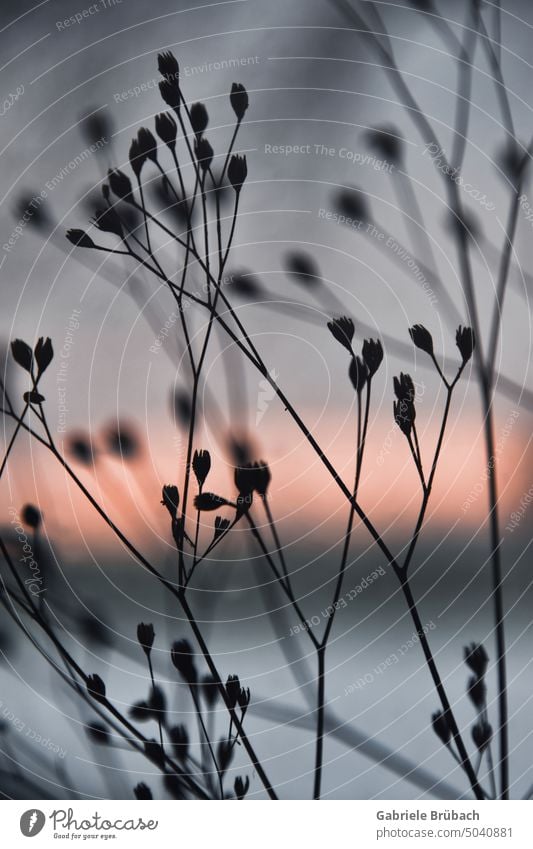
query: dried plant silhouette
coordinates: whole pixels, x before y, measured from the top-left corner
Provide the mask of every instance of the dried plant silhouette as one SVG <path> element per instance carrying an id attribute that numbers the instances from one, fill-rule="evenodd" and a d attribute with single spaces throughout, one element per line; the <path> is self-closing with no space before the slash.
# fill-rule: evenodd
<path id="1" fill-rule="evenodd" d="M 9 538 L 0 539 L 4 562 L 0 603 L 7 617 L 81 704 L 90 745 L 111 751 L 126 749 L 138 754 L 162 780 L 162 791 L 174 799 L 240 799 L 262 793 L 275 800 L 284 793 L 271 782 L 268 755 L 248 731 L 248 718 L 266 709 L 235 667 L 228 676 L 218 666 L 191 594 L 200 575 L 212 568 L 227 540 L 246 534 L 252 556 L 262 559 L 284 604 L 304 626 L 299 637 L 316 664 L 309 674 L 314 686 L 314 704 L 304 716 L 274 704 L 268 718 L 277 723 L 302 724 L 314 734 L 311 796 L 322 799 L 327 739 L 342 740 L 431 794 L 440 779 L 382 744 L 361 740 L 358 730 L 343 727 L 328 704 L 328 652 L 358 527 L 362 529 L 395 579 L 412 621 L 435 696 L 435 713 L 425 718 L 462 772 L 465 786 L 457 791 L 480 799 L 509 798 L 508 688 L 494 417 L 494 391 L 512 394 L 519 387 L 495 372 L 503 306 L 511 269 L 520 195 L 531 151 L 516 139 L 497 46 L 487 33 L 480 5 L 469 4 L 471 20 L 462 43 L 431 2 L 425 5 L 430 23 L 458 63 L 454 145 L 442 177 L 452 220 L 465 307 L 455 305 L 434 263 L 430 239 L 422 226 L 417 197 L 405 165 L 402 136 L 388 125 L 367 133 L 368 146 L 397 166 L 394 189 L 407 220 L 419 269 L 439 299 L 448 332 L 445 350 L 438 350 L 430 331 L 422 323 L 398 329 L 398 337 L 376 332 L 345 309 L 311 255 L 299 250 L 286 255 L 287 279 L 303 286 L 316 312 L 273 299 L 253 271 L 239 270 L 228 287 L 226 277 L 248 175 L 247 157 L 238 152 L 239 133 L 250 106 L 247 89 L 235 82 L 228 98 L 233 120 L 227 148 L 218 153 L 208 139 L 209 114 L 205 104 L 187 102 L 177 59 L 171 51 L 158 55 L 159 92 L 169 110 L 155 116 L 154 131 L 142 126 L 131 143 L 126 166 L 109 168 L 89 227 L 66 232 L 74 258 L 91 267 L 92 253 L 106 256 L 97 273 L 105 278 L 112 263 L 121 261 L 129 280 L 145 273 L 159 296 L 170 299 L 178 317 L 170 345 L 161 348 L 179 369 L 181 383 L 172 396 L 172 416 L 186 434 L 183 460 L 162 488 L 160 505 L 175 552 L 172 574 L 138 548 L 97 490 L 84 483 L 84 474 L 113 456 L 132 469 L 144 446 L 134 430 L 121 423 L 105 428 L 98 443 L 82 431 L 69 434 L 65 451 L 56 443 L 47 414 L 47 372 L 54 357 L 53 340 L 40 337 L 34 346 L 15 338 L 9 353 L 27 383 L 21 401 L 3 381 L 3 414 L 13 425 L 0 470 L 2 478 L 19 435 L 27 434 L 49 453 L 123 547 L 158 584 L 189 627 L 167 644 L 162 641 L 158 621 L 137 623 L 135 662 L 142 663 L 147 687 L 126 711 L 110 683 L 82 663 L 59 618 L 60 604 L 38 590 L 47 565 L 39 540 L 45 518 L 34 505 L 21 506 L 19 526 L 41 571 L 29 585 L 20 575 Z M 488 477 L 488 517 L 496 641 L 497 709 L 490 717 L 486 675 L 491 658 L 486 646 L 474 642 L 463 649 L 468 672 L 467 695 L 476 713 L 469 740 L 457 717 L 456 702 L 439 670 L 412 586 L 411 569 L 427 521 L 435 480 L 446 454 L 446 436 L 456 388 L 464 376 L 474 376 L 480 388 Z M 346 501 L 342 547 L 326 615 L 318 628 L 313 625 L 307 599 L 299 597 L 271 495 L 272 475 L 268 460 L 258 455 L 222 406 L 218 389 L 208 381 L 209 362 L 216 337 L 224 340 L 240 362 L 231 368 L 251 368 L 275 400 L 281 415 L 290 418 Z M 245 324 L 233 298 L 255 301 L 265 316 L 279 310 L 321 325 L 324 344 L 328 331 L 344 352 L 346 370 L 335 378 L 351 387 L 355 405 L 352 478 L 347 482 L 287 392 Z M 507 160 L 511 197 L 488 338 L 482 332 L 472 270 L 472 232 L 458 185 L 449 175 L 462 169 L 468 133 L 472 52 L 477 41 L 489 59 L 508 142 Z M 396 551 L 379 521 L 364 508 L 364 465 L 372 419 L 373 389 L 383 376 L 382 362 L 389 353 L 410 360 L 418 350 L 444 403 L 437 415 L 435 444 L 420 436 L 421 411 L 412 374 L 399 372 L 388 389 L 391 421 L 401 432 L 401 446 L 417 474 L 419 503 L 416 520 Z M 425 143 L 443 149 L 395 61 L 393 43 L 377 4 L 331 0 L 372 49 Z M 198 431 L 203 420 L 224 421 L 229 416 L 232 444 L 219 437 L 234 466 L 233 491 L 219 491 L 212 483 L 215 461 L 199 441 Z M 373 216 L 364 192 L 345 188 L 336 193 L 336 206 L 342 214 L 386 229 Z M 176 684 L 190 699 L 194 723 L 173 725 L 170 704 Z M 153 799 L 159 785 L 132 777 L 131 792 L 137 799 Z M 156 314 L 142 301 L 135 301 L 157 336 L 160 329 Z M 245 753 L 249 765 L 237 775 L 231 769 L 236 753 Z M 173 684 L 160 680 L 153 656 L 156 650 Z M 89 621 L 90 640 L 106 639 Z M 21 781 L 22 791 L 35 798 L 35 789 Z M 33 225 L 48 228 L 45 211 Z M 98 139 L 103 128 L 91 125 L 86 129 Z M 533 397 L 524 391 L 521 403 L 530 408 Z M 125 285 L 124 294 L 136 299 L 135 290 Z M 403 266 L 399 250 L 390 255 Z"/>

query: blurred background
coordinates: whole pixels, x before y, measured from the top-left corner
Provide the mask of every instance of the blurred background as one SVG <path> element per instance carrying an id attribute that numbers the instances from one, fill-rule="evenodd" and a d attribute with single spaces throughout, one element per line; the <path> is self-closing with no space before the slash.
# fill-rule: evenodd
<path id="1" fill-rule="evenodd" d="M 183 481 L 189 377 L 173 300 L 151 275 L 119 257 L 74 248 L 64 236 L 68 228 L 87 229 L 109 167 L 127 169 L 131 138 L 166 108 L 158 92 L 157 53 L 171 49 L 180 63 L 181 83 L 187 102 L 203 101 L 209 112 L 208 136 L 220 167 L 234 129 L 229 92 L 234 81 L 244 84 L 251 100 L 235 148 L 247 156 L 248 172 L 226 275 L 226 291 L 273 375 L 346 481 L 354 474 L 356 412 L 346 353 L 326 328 L 332 316 L 352 315 L 357 348 L 368 335 L 384 340 L 385 362 L 374 380 L 369 432 L 359 500 L 394 552 L 405 552 L 420 505 L 418 478 L 405 440 L 393 420 L 392 376 L 408 370 L 417 385 L 417 424 L 424 458 L 433 451 L 446 396 L 430 361 L 410 343 L 408 327 L 422 322 L 433 334 L 437 356 L 451 377 L 459 364 L 454 328 L 472 322 L 464 302 L 457 258 L 457 232 L 437 162 L 385 71 L 383 61 L 342 5 L 327 0 L 142 3 L 138 0 L 2 3 L 2 148 L 0 156 L 3 374 L 12 396 L 22 408 L 23 374 L 7 353 L 11 340 L 51 336 L 56 356 L 41 384 L 48 421 L 58 447 L 112 518 L 173 582 L 177 578 L 177 557 L 161 495 L 161 485 Z M 400 651 L 414 634 L 396 581 L 363 527 L 356 525 L 344 590 L 360 589 L 337 617 L 328 656 L 328 727 L 324 766 L 324 798 L 453 798 L 469 792 L 463 776 L 431 730 L 430 713 L 438 707 L 419 645 Z M 123 710 L 146 695 L 150 679 L 134 635 L 138 621 L 155 623 L 154 667 L 175 722 L 185 722 L 194 738 L 194 710 L 169 661 L 171 641 L 190 634 L 175 605 L 124 549 L 43 446 L 20 434 L 0 485 L 4 535 L 18 560 L 14 517 L 30 502 L 43 513 L 39 550 L 48 602 L 60 630 L 87 671 L 98 673 Z M 398 66 L 446 153 L 454 149 L 458 86 L 464 66 L 450 53 L 455 39 L 470 47 L 471 85 L 458 99 L 470 103 L 461 197 L 468 213 L 473 270 L 483 332 L 489 332 L 513 186 L 509 132 L 502 121 L 497 79 L 483 44 L 501 30 L 501 65 L 517 138 L 527 147 L 531 139 L 532 10 L 527 2 L 481 3 L 486 34 L 472 34 L 470 5 L 450 0 L 438 8 L 426 3 L 353 3 L 386 44 L 376 8 L 385 21 Z M 246 528 L 238 526 L 197 573 L 189 597 L 223 677 L 236 673 L 253 694 L 246 727 L 281 798 L 308 798 L 312 785 L 316 661 L 306 633 L 290 634 L 298 623 Z M 301 607 L 324 627 L 322 611 L 331 602 L 348 512 L 344 498 L 267 383 L 219 332 L 210 347 L 195 445 L 212 453 L 209 489 L 234 498 L 233 469 L 238 458 L 266 459 L 272 471 L 270 500 Z M 470 363 L 456 391 L 424 533 L 412 567 L 414 589 L 438 664 L 466 736 L 474 714 L 465 692 L 464 644 L 476 639 L 494 656 L 487 514 L 487 479 L 479 385 Z M 522 796 L 532 784 L 530 518 L 531 480 L 531 226 L 526 175 L 496 356 L 495 426 L 509 655 L 512 796 Z M 5 617 L 1 622 L 1 792 L 14 798 L 131 798 L 133 785 L 145 780 L 161 795 L 157 770 L 130 753 L 91 741 L 86 729 L 91 717 Z M 148 162 L 145 175 L 149 204 L 164 208 L 160 173 Z M 240 751 L 230 774 L 250 774 L 250 796 L 263 797 L 262 786 Z M 176 274 L 181 260 L 175 244 L 159 244 L 162 260 Z M 496 695 L 492 662 L 488 674 L 489 713 Z M 200 533 L 210 540 L 213 514 L 205 514 Z M 5 417 L 2 434 L 7 448 L 14 425 Z M 205 316 L 190 317 L 197 335 L 205 329 Z M 228 724 L 221 708 L 220 735 Z"/>

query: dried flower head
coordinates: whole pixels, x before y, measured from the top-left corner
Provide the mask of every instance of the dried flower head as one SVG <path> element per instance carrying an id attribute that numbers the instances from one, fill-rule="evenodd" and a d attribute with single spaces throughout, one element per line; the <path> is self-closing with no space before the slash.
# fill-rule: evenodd
<path id="1" fill-rule="evenodd" d="M 171 651 L 171 659 L 173 664 L 180 674 L 188 684 L 194 684 L 198 681 L 192 646 L 186 639 L 181 639 L 173 643 Z"/>
<path id="2" fill-rule="evenodd" d="M 14 359 L 22 368 L 28 372 L 31 372 L 33 365 L 33 352 L 31 348 L 27 343 L 20 339 L 14 339 L 11 344 L 11 351 Z"/>
<path id="3" fill-rule="evenodd" d="M 155 125 L 156 131 L 160 139 L 168 146 L 171 151 L 175 150 L 177 134 L 177 125 L 172 115 L 168 112 L 164 112 L 155 116 Z"/>
<path id="4" fill-rule="evenodd" d="M 201 450 L 199 451 L 195 450 L 192 462 L 192 466 L 200 489 L 203 486 L 211 468 L 211 459 L 209 451 L 205 450 Z"/>
<path id="5" fill-rule="evenodd" d="M 475 347 L 475 335 L 472 328 L 459 326 L 459 327 L 456 333 L 456 343 L 462 357 L 463 364 L 466 364 L 470 358 Z"/>
<path id="6" fill-rule="evenodd" d="M 168 82 L 177 84 L 179 80 L 179 65 L 177 60 L 171 51 L 163 51 L 157 56 L 158 64 L 158 68 L 159 72 Z"/>
<path id="7" fill-rule="evenodd" d="M 22 522 L 34 530 L 36 530 L 40 527 L 42 520 L 42 515 L 40 510 L 32 504 L 26 504 L 22 509 Z"/>
<path id="8" fill-rule="evenodd" d="M 451 738 L 451 730 L 444 712 L 440 710 L 432 714 L 432 726 L 434 731 L 444 745 L 448 744 Z"/>
<path id="9" fill-rule="evenodd" d="M 415 346 L 428 354 L 428 355 L 432 356 L 434 351 L 432 337 L 429 331 L 421 324 L 416 324 L 409 329 L 409 333 Z"/>
<path id="10" fill-rule="evenodd" d="M 231 708 L 235 708 L 239 699 L 241 691 L 241 687 L 239 677 L 236 675 L 229 675 L 226 684 L 226 691 L 228 699 L 229 704 Z"/>
<path id="11" fill-rule="evenodd" d="M 167 80 L 163 80 L 159 82 L 159 90 L 163 101 L 177 112 L 180 110 L 180 93 L 179 86 Z"/>
<path id="12" fill-rule="evenodd" d="M 472 728 L 472 738 L 477 748 L 480 753 L 485 750 L 492 740 L 493 732 L 491 725 L 485 719 L 479 719 Z"/>
<path id="13" fill-rule="evenodd" d="M 162 499 L 161 504 L 166 507 L 172 519 L 175 520 L 177 515 L 177 511 L 179 504 L 179 491 L 177 486 L 173 485 L 165 485 L 162 489 Z"/>
<path id="14" fill-rule="evenodd" d="M 286 267 L 287 273 L 295 278 L 297 282 L 304 284 L 306 287 L 319 284 L 322 279 L 319 267 L 313 258 L 308 254 L 301 252 L 290 252 L 286 258 Z"/>
<path id="15" fill-rule="evenodd" d="M 340 316 L 342 317 L 335 318 L 328 322 L 327 326 L 334 338 L 351 354 L 353 354 L 352 343 L 355 330 L 353 320 L 346 316 Z"/>
<path id="16" fill-rule="evenodd" d="M 238 800 L 243 800 L 247 794 L 249 789 L 250 783 L 249 777 L 247 775 L 244 782 L 241 776 L 236 776 L 234 784 L 234 789 L 235 795 Z"/>
<path id="17" fill-rule="evenodd" d="M 147 656 L 150 655 L 153 645 L 155 637 L 155 632 L 152 624 L 147 624 L 140 622 L 137 627 L 137 638 L 140 645 Z"/>
<path id="18" fill-rule="evenodd" d="M 139 782 L 134 788 L 134 794 L 137 800 L 152 800 L 153 798 L 152 792 L 148 786 L 148 785 L 143 782 Z"/>
<path id="19" fill-rule="evenodd" d="M 196 140 L 195 147 L 195 151 L 198 162 L 199 165 L 204 172 L 208 171 L 211 166 L 214 154 L 213 148 L 206 138 L 201 137 Z"/>
<path id="20" fill-rule="evenodd" d="M 74 229 L 66 230 L 66 237 L 75 247 L 90 248 L 95 248 L 96 246 L 93 240 L 88 236 L 86 232 L 80 229 Z"/>
<path id="21" fill-rule="evenodd" d="M 466 664 L 478 678 L 483 678 L 486 672 L 488 666 L 489 658 L 482 644 L 478 644 L 474 642 L 464 647 L 464 660 Z"/>
<path id="22" fill-rule="evenodd" d="M 247 163 L 246 156 L 240 156 L 235 154 L 231 156 L 227 171 L 229 180 L 234 189 L 238 193 L 241 191 L 243 183 L 245 182 L 247 175 Z"/>
<path id="23" fill-rule="evenodd" d="M 92 221 L 95 227 L 101 231 L 111 233 L 122 239 L 124 234 L 122 224 L 117 213 L 113 207 L 108 207 L 104 209 L 97 209 Z"/>
<path id="24" fill-rule="evenodd" d="M 473 675 L 468 682 L 467 689 L 467 693 L 473 705 L 479 710 L 483 708 L 486 702 L 486 696 L 487 692 L 485 683 L 483 678 L 479 678 Z"/>
<path id="25" fill-rule="evenodd" d="M 362 392 L 368 377 L 368 371 L 365 362 L 358 356 L 354 356 L 351 360 L 349 368 L 349 377 L 356 392 L 358 393 Z"/>
<path id="26" fill-rule="evenodd" d="M 362 356 L 368 371 L 368 375 L 369 379 L 372 378 L 379 368 L 383 359 L 384 354 L 381 340 L 365 339 L 362 348 Z"/>
<path id="27" fill-rule="evenodd" d="M 366 137 L 370 147 L 380 156 L 388 160 L 395 165 L 400 165 L 403 159 L 404 147 L 404 141 L 398 129 L 393 126 L 383 126 L 374 128 L 366 133 Z"/>
<path id="28" fill-rule="evenodd" d="M 415 389 L 413 381 L 409 374 L 400 373 L 399 379 L 396 375 L 393 379 L 394 392 L 399 401 L 406 401 L 414 404 L 415 396 Z"/>
<path id="29" fill-rule="evenodd" d="M 245 88 L 242 84 L 233 82 L 230 95 L 230 100 L 232 108 L 238 120 L 241 121 L 249 105 L 249 100 L 247 92 Z"/>
<path id="30" fill-rule="evenodd" d="M 133 202 L 132 187 L 131 181 L 125 173 L 118 169 L 108 169 L 108 181 L 111 191 L 122 200 L 129 203 Z"/>
<path id="31" fill-rule="evenodd" d="M 40 337 L 35 346 L 34 355 L 37 366 L 37 379 L 45 371 L 52 361 L 54 353 L 51 339 L 48 336 L 46 339 Z"/>
<path id="32" fill-rule="evenodd" d="M 131 142 L 129 150 L 129 160 L 132 170 L 139 181 L 142 168 L 147 158 L 145 151 L 142 150 L 137 138 L 134 138 Z"/>
<path id="33" fill-rule="evenodd" d="M 206 107 L 203 103 L 193 103 L 190 109 L 190 122 L 194 133 L 199 137 L 204 132 L 208 125 L 209 117 Z"/>
<path id="34" fill-rule="evenodd" d="M 370 221 L 370 216 L 365 194 L 362 190 L 352 188 L 343 189 L 337 193 L 334 199 L 334 205 L 342 217 L 342 220 L 353 226 L 353 222 L 364 221 Z"/>
<path id="35" fill-rule="evenodd" d="M 229 527 L 230 521 L 220 516 L 216 516 L 214 524 L 214 531 L 213 542 L 217 540 Z"/>
<path id="36" fill-rule="evenodd" d="M 409 437 L 415 420 L 416 414 L 414 404 L 405 400 L 400 401 L 395 401 L 393 404 L 393 413 L 395 422 L 405 436 Z"/>
<path id="37" fill-rule="evenodd" d="M 93 464 L 95 457 L 92 445 L 89 438 L 81 434 L 70 437 L 67 443 L 67 450 L 78 462 L 88 466 Z"/>
<path id="38" fill-rule="evenodd" d="M 106 690 L 104 682 L 97 674 L 93 674 L 88 676 L 86 684 L 88 694 L 96 700 L 100 702 L 104 702 L 106 697 Z"/>
<path id="39" fill-rule="evenodd" d="M 196 510 L 207 512 L 217 510 L 223 506 L 228 506 L 229 502 L 225 498 L 210 492 L 205 492 L 197 495 L 194 500 L 194 505 Z"/>

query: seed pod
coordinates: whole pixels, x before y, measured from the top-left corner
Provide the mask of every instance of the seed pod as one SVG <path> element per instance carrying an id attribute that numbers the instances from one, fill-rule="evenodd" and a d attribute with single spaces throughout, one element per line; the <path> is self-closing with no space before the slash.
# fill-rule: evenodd
<path id="1" fill-rule="evenodd" d="M 429 331 L 421 324 L 416 324 L 409 329 L 409 333 L 414 344 L 417 347 L 432 357 L 434 349 L 433 346 L 433 340 Z"/>
<path id="2" fill-rule="evenodd" d="M 152 624 L 147 624 L 140 622 L 137 627 L 137 638 L 139 643 L 145 654 L 149 657 L 152 649 L 155 637 L 155 632 Z"/>
<path id="3" fill-rule="evenodd" d="M 211 460 L 209 451 L 205 450 L 197 451 L 195 450 L 192 462 L 192 465 L 199 487 L 203 486 L 211 468 Z"/>
<path id="4" fill-rule="evenodd" d="M 70 229 L 66 231 L 66 238 L 76 247 L 91 248 L 95 248 L 96 246 L 93 240 L 81 229 Z"/>
<path id="5" fill-rule="evenodd" d="M 194 656 L 192 647 L 186 639 L 182 639 L 173 643 L 171 651 L 171 657 L 172 663 L 187 683 L 194 684 L 197 682 L 197 673 L 194 661 Z"/>
<path id="6" fill-rule="evenodd" d="M 238 120 L 241 121 L 249 105 L 249 101 L 247 92 L 244 86 L 239 83 L 233 83 L 232 86 L 230 96 L 230 100 L 232 108 Z"/>
<path id="7" fill-rule="evenodd" d="M 359 356 L 354 356 L 351 360 L 349 368 L 349 377 L 356 392 L 361 394 L 368 376 L 367 366 Z"/>
<path id="8" fill-rule="evenodd" d="M 165 485 L 162 490 L 162 499 L 161 504 L 165 506 L 169 512 L 172 519 L 175 520 L 177 515 L 177 509 L 179 505 L 179 492 L 177 486 L 173 485 Z"/>
<path id="9" fill-rule="evenodd" d="M 14 339 L 11 344 L 11 349 L 14 360 L 27 372 L 31 372 L 33 364 L 33 352 L 29 345 L 21 339 Z"/>
<path id="10" fill-rule="evenodd" d="M 353 353 L 352 342 L 355 330 L 353 320 L 346 316 L 340 316 L 342 317 L 335 318 L 328 322 L 327 326 L 334 338 L 351 354 Z"/>
<path id="11" fill-rule="evenodd" d="M 362 352 L 362 356 L 368 371 L 369 378 L 372 378 L 379 368 L 383 359 L 383 348 L 380 340 L 367 339 L 363 341 Z"/>
<path id="12" fill-rule="evenodd" d="M 207 110 L 203 103 L 194 103 L 190 109 L 190 121 L 193 131 L 197 137 L 201 136 L 202 134 L 208 126 L 209 118 Z"/>

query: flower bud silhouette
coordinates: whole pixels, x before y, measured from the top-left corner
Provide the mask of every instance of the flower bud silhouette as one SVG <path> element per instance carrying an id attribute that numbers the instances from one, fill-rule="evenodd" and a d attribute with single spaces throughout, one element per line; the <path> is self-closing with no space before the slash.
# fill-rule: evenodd
<path id="1" fill-rule="evenodd" d="M 287 255 L 286 260 L 286 267 L 287 273 L 294 277 L 298 283 L 303 283 L 306 287 L 319 284 L 322 279 L 319 267 L 312 257 L 303 252 L 292 252 Z"/>
<path id="2" fill-rule="evenodd" d="M 80 229 L 70 229 L 66 231 L 66 237 L 75 247 L 91 248 L 95 248 L 96 246 L 94 242 L 86 233 L 86 232 Z"/>
<path id="3" fill-rule="evenodd" d="M 469 645 L 464 647 L 464 660 L 466 664 L 475 674 L 479 678 L 484 677 L 488 666 L 489 658 L 482 644 L 472 643 Z"/>
<path id="4" fill-rule="evenodd" d="M 367 366 L 359 356 L 354 356 L 351 360 L 349 368 L 349 377 L 356 392 L 359 393 L 363 390 L 368 375 Z"/>
<path id="5" fill-rule="evenodd" d="M 335 318 L 328 322 L 327 326 L 334 338 L 351 354 L 353 354 L 352 343 L 355 330 L 353 320 L 345 315 L 341 317 Z"/>
<path id="6" fill-rule="evenodd" d="M 179 505 L 179 494 L 178 487 L 174 485 L 165 485 L 162 490 L 162 499 L 161 504 L 167 508 L 172 519 L 175 520 L 177 515 L 177 509 Z"/>
<path id="7" fill-rule="evenodd" d="M 128 176 L 123 172 L 118 169 L 108 169 L 108 180 L 111 190 L 116 196 L 125 201 L 130 203 L 133 202 L 132 189 L 132 185 Z"/>
<path id="8" fill-rule="evenodd" d="M 250 783 L 248 775 L 244 782 L 241 776 L 236 776 L 234 784 L 234 789 L 235 795 L 238 800 L 243 800 L 247 794 L 249 789 Z"/>
<path id="9" fill-rule="evenodd" d="M 161 96 L 165 103 L 177 112 L 180 110 L 180 91 L 178 86 L 166 80 L 159 81 L 159 89 Z"/>
<path id="10" fill-rule="evenodd" d="M 140 155 L 145 157 L 156 163 L 157 161 L 157 140 L 149 129 L 142 126 L 138 131 L 137 137 Z"/>
<path id="11" fill-rule="evenodd" d="M 388 126 L 377 127 L 367 132 L 366 137 L 369 145 L 377 154 L 396 166 L 402 163 L 404 151 L 404 141 L 400 134 L 399 130 L 392 125 Z"/>
<path id="12" fill-rule="evenodd" d="M 409 329 L 409 333 L 415 346 L 425 352 L 432 357 L 434 349 L 432 336 L 429 331 L 421 324 L 416 324 Z"/>
<path id="13" fill-rule="evenodd" d="M 26 504 L 22 509 L 22 521 L 27 525 L 36 531 L 38 529 L 41 523 L 42 519 L 42 514 L 38 508 L 31 504 Z"/>
<path id="14" fill-rule="evenodd" d="M 486 700 L 486 686 L 484 680 L 475 676 L 474 676 L 469 679 L 467 687 L 467 694 L 475 707 L 479 710 L 481 710 L 485 704 Z"/>
<path id="15" fill-rule="evenodd" d="M 192 647 L 186 639 L 182 639 L 173 643 L 171 651 L 171 659 L 173 664 L 180 674 L 188 684 L 193 684 L 197 682 L 197 674 Z"/>
<path id="16" fill-rule="evenodd" d="M 395 422 L 406 437 L 409 437 L 414 423 L 416 414 L 414 404 L 406 400 L 402 400 L 393 402 L 393 413 Z"/>
<path id="17" fill-rule="evenodd" d="M 195 151 L 198 162 L 203 171 L 206 172 L 210 168 L 214 154 L 212 146 L 206 138 L 199 138 L 195 145 Z"/>
<path id="18" fill-rule="evenodd" d="M 177 125 L 174 119 L 170 113 L 166 112 L 157 115 L 155 119 L 155 125 L 156 131 L 160 139 L 168 146 L 171 151 L 175 150 L 177 133 Z"/>
<path id="19" fill-rule="evenodd" d="M 226 690 L 229 704 L 232 708 L 236 707 L 241 691 L 241 687 L 239 677 L 236 675 L 229 675 L 226 684 Z"/>
<path id="20" fill-rule="evenodd" d="M 140 178 L 142 168 L 147 158 L 146 152 L 142 149 L 138 139 L 134 138 L 131 142 L 129 150 L 129 159 L 131 167 L 138 180 Z"/>
<path id="21" fill-rule="evenodd" d="M 415 389 L 413 381 L 409 374 L 400 373 L 400 377 L 394 377 L 393 380 L 394 391 L 399 401 L 407 401 L 414 404 L 415 394 Z"/>
<path id="22" fill-rule="evenodd" d="M 143 782 L 139 782 L 134 788 L 134 794 L 137 800 L 152 800 L 153 798 L 152 792 L 148 786 Z"/>
<path id="23" fill-rule="evenodd" d="M 147 624 L 140 622 L 137 627 L 137 638 L 140 645 L 147 656 L 150 655 L 153 645 L 155 637 L 155 632 L 152 624 Z"/>
<path id="24" fill-rule="evenodd" d="M 472 728 L 472 738 L 477 748 L 480 753 L 484 751 L 490 743 L 492 739 L 493 733 L 491 725 L 485 719 L 479 719 Z"/>
<path id="25" fill-rule="evenodd" d="M 475 334 L 471 327 L 463 327 L 459 326 L 459 327 L 456 333 L 456 343 L 462 357 L 463 364 L 466 364 L 470 358 L 475 347 Z"/>
<path id="26" fill-rule="evenodd" d="M 195 450 L 192 462 L 192 465 L 199 487 L 203 486 L 211 468 L 211 458 L 209 452 L 206 450 L 199 451 Z"/>
<path id="27" fill-rule="evenodd" d="M 334 204 L 339 213 L 346 219 L 351 222 L 356 221 L 369 221 L 370 216 L 365 194 L 360 190 L 353 188 L 344 189 L 337 193 L 334 199 Z"/>
<path id="28" fill-rule="evenodd" d="M 383 359 L 383 348 L 380 340 L 367 339 L 363 341 L 362 352 L 362 356 L 368 371 L 369 378 L 372 378 L 379 368 Z"/>
<path id="29" fill-rule="evenodd" d="M 52 361 L 54 355 L 52 343 L 51 339 L 48 337 L 45 339 L 41 336 L 35 345 L 34 354 L 35 360 L 37 364 L 38 373 L 37 378 L 45 371 Z"/>
<path id="30" fill-rule="evenodd" d="M 213 541 L 215 541 L 226 531 L 230 524 L 230 521 L 221 517 L 216 515 L 214 525 L 214 534 Z"/>
<path id="31" fill-rule="evenodd" d="M 246 156 L 232 155 L 228 167 L 228 178 L 235 191 L 238 193 L 241 191 L 243 183 L 245 182 L 247 175 L 247 163 Z"/>
<path id="32" fill-rule="evenodd" d="M 451 738 L 451 730 L 449 724 L 443 711 L 437 711 L 432 716 L 432 726 L 434 731 L 444 745 L 448 744 Z"/>
<path id="33" fill-rule="evenodd" d="M 190 109 L 190 121 L 193 131 L 199 138 L 202 134 L 208 126 L 209 118 L 207 110 L 203 103 L 194 103 Z"/>
<path id="34" fill-rule="evenodd" d="M 158 69 L 160 74 L 164 77 L 166 81 L 177 85 L 179 78 L 179 65 L 177 60 L 171 51 L 164 51 L 159 53 L 157 58 L 158 62 Z"/>
<path id="35" fill-rule="evenodd" d="M 96 673 L 88 676 L 86 687 L 89 695 L 99 702 L 104 702 L 106 697 L 106 689 L 103 680 Z"/>
<path id="36" fill-rule="evenodd" d="M 222 506 L 226 506 L 230 504 L 227 500 L 220 496 L 210 492 L 199 494 L 194 498 L 194 505 L 196 510 L 207 512 L 217 510 Z"/>
<path id="37" fill-rule="evenodd" d="M 11 351 L 15 362 L 28 372 L 31 372 L 33 365 L 33 352 L 29 345 L 21 339 L 14 339 L 11 344 Z"/>
<path id="38" fill-rule="evenodd" d="M 230 100 L 232 108 L 238 120 L 241 121 L 249 105 L 249 101 L 247 92 L 245 88 L 242 84 L 233 82 L 230 95 Z"/>
<path id="39" fill-rule="evenodd" d="M 34 390 L 27 392 L 23 393 L 23 400 L 27 403 L 35 404 L 39 404 L 45 401 L 45 396 Z"/>
<path id="40" fill-rule="evenodd" d="M 105 209 L 97 209 L 96 214 L 92 220 L 93 225 L 101 231 L 111 233 L 118 236 L 119 238 L 123 238 L 123 229 L 121 221 L 114 208 L 110 207 Z"/>

